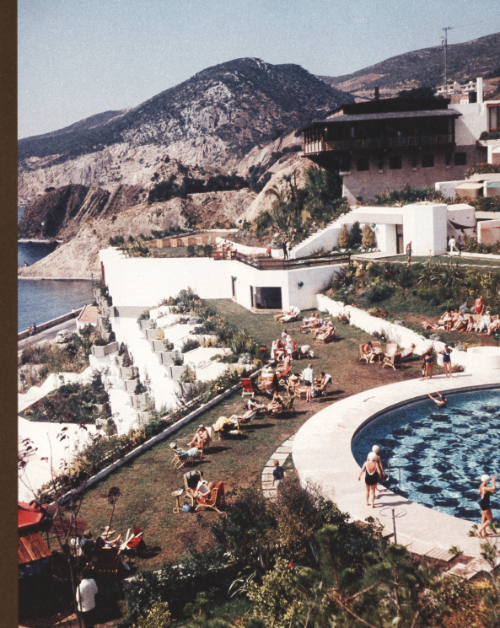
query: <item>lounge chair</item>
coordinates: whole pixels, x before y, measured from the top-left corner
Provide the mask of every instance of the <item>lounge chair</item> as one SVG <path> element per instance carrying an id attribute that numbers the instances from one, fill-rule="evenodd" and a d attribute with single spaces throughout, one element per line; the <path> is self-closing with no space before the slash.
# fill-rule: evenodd
<path id="1" fill-rule="evenodd" d="M 143 538 L 143 532 L 141 528 L 135 527 L 131 533 L 129 528 L 126 533 L 125 540 L 119 548 L 121 552 L 130 551 L 134 551 L 138 553 L 145 548 L 145 544 Z"/>
<path id="2" fill-rule="evenodd" d="M 319 396 L 326 396 L 328 387 L 332 383 L 332 379 L 330 375 L 326 375 L 325 377 L 326 381 L 321 385 L 314 388 L 315 393 L 319 393 Z"/>
<path id="3" fill-rule="evenodd" d="M 361 344 L 363 345 L 359 345 L 360 352 L 360 356 L 359 360 L 363 360 L 364 359 L 368 364 L 373 354 L 373 351 L 367 352 L 364 351 L 363 348 L 366 344 L 366 343 Z"/>
<path id="4" fill-rule="evenodd" d="M 331 340 L 333 340 L 335 336 L 335 328 L 331 328 L 331 329 L 317 335 L 315 339 L 318 342 L 326 344 L 327 343 Z"/>
<path id="5" fill-rule="evenodd" d="M 121 561 L 120 556 L 121 550 L 114 547 L 103 547 L 98 550 L 97 554 L 96 569 L 99 574 L 114 578 L 117 578 L 119 566 Z"/>
<path id="6" fill-rule="evenodd" d="M 386 353 L 385 351 L 383 362 L 383 369 L 385 366 L 389 366 L 396 370 L 396 364 L 400 362 L 401 358 L 400 354 L 398 352 L 398 347 L 397 343 L 388 343 L 386 349 Z"/>
<path id="7" fill-rule="evenodd" d="M 241 378 L 240 380 L 242 388 L 242 398 L 246 397 L 244 396 L 249 396 L 254 397 L 255 393 L 257 392 L 254 387 L 252 380 L 249 378 Z"/>
<path id="8" fill-rule="evenodd" d="M 202 508 L 212 509 L 221 514 L 221 508 L 224 508 L 225 503 L 224 482 L 220 482 L 212 488 L 209 495 L 205 496 L 200 496 L 196 497 L 196 506 L 195 510 L 197 511 Z"/>
<path id="9" fill-rule="evenodd" d="M 183 468 L 185 466 L 193 465 L 198 463 L 202 459 L 203 453 L 202 449 L 198 448 L 199 454 L 198 458 L 191 457 L 184 453 L 180 455 L 176 449 L 172 449 L 173 455 L 174 455 L 173 464 L 174 468 L 177 469 Z"/>

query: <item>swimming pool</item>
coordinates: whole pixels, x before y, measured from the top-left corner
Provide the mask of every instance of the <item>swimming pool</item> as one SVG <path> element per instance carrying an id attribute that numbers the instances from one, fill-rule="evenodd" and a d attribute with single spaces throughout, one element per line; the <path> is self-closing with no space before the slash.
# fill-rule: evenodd
<path id="1" fill-rule="evenodd" d="M 380 454 L 385 468 L 389 461 L 391 468 L 391 480 L 385 483 L 387 487 L 413 501 L 451 515 L 476 522 L 480 516 L 478 488 L 481 474 L 497 475 L 500 468 L 500 390 L 485 390 L 477 392 L 449 394 L 447 408 L 438 408 L 430 399 L 414 403 L 389 412 L 374 420 L 356 434 L 352 442 L 352 454 L 361 467 L 374 443 L 380 446 Z M 399 471 L 401 475 L 401 483 L 398 488 Z M 492 501 L 494 511 L 496 503 L 495 496 Z"/>

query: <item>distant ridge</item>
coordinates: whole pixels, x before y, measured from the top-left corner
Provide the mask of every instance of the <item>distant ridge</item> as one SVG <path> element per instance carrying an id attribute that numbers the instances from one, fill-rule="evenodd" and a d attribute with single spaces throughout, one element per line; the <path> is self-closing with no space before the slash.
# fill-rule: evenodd
<path id="1" fill-rule="evenodd" d="M 247 152 L 255 143 L 274 139 L 333 107 L 345 102 L 353 102 L 352 96 L 333 88 L 299 66 L 293 64 L 273 65 L 256 58 L 242 58 L 205 69 L 184 82 L 160 93 L 136 107 L 120 111 L 111 111 L 96 115 L 54 132 L 22 139 L 18 143 L 18 156 L 20 161 L 33 157 L 58 156 L 59 161 L 98 151 L 115 144 L 126 143 L 131 147 L 155 143 L 165 145 L 207 137 L 217 138 L 227 145 L 229 152 L 235 151 Z"/>
<path id="2" fill-rule="evenodd" d="M 353 73 L 335 77 L 320 76 L 327 84 L 357 96 L 371 96 L 375 86 L 379 85 L 384 96 L 393 96 L 400 90 L 427 85 L 435 88 L 444 82 L 444 54 L 441 46 L 430 47 L 399 55 Z M 462 83 L 482 76 L 487 79 L 500 79 L 500 32 L 463 43 L 448 45 L 448 79 Z"/>

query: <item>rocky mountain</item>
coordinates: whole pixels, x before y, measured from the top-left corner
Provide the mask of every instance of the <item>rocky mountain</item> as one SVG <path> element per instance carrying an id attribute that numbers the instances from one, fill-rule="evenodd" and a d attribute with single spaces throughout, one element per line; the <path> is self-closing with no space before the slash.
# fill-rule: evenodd
<path id="1" fill-rule="evenodd" d="M 444 52 L 440 45 L 399 55 L 353 73 L 336 77 L 320 76 L 324 81 L 333 87 L 350 93 L 357 97 L 372 98 L 375 86 L 379 86 L 381 95 L 385 97 L 395 96 L 398 91 L 426 85 L 436 87 L 444 82 Z M 448 45 L 447 75 L 449 80 L 463 83 L 481 76 L 491 81 L 492 86 L 496 86 L 500 77 L 500 32 L 463 43 Z"/>
<path id="2" fill-rule="evenodd" d="M 274 65 L 253 58 L 244 58 L 215 66 L 202 71 L 183 83 L 165 91 L 134 108 L 97 115 L 55 132 L 19 140 L 19 192 L 22 199 L 33 197 L 48 187 L 58 187 L 74 183 L 88 186 L 97 185 L 109 191 L 122 184 L 143 186 L 152 176 L 155 165 L 166 156 L 177 159 L 185 165 L 217 167 L 227 172 L 236 170 L 240 161 L 256 146 L 271 142 L 343 102 L 353 102 L 353 97 L 329 86 L 296 64 Z"/>

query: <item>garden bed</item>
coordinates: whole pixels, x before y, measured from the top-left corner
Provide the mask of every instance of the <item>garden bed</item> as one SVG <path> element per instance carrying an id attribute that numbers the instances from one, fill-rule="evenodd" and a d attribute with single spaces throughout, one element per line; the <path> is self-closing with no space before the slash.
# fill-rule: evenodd
<path id="1" fill-rule="evenodd" d="M 108 394 L 104 388 L 100 372 L 95 372 L 92 381 L 88 384 L 72 383 L 64 384 L 57 389 L 33 404 L 19 414 L 24 418 L 31 421 L 88 424 L 94 424 L 97 418 L 107 418 L 111 416 Z"/>

